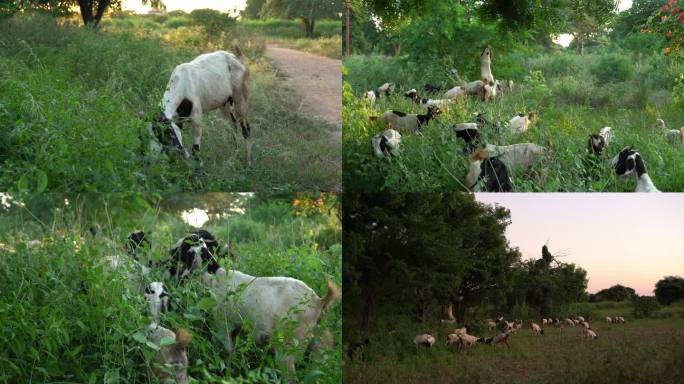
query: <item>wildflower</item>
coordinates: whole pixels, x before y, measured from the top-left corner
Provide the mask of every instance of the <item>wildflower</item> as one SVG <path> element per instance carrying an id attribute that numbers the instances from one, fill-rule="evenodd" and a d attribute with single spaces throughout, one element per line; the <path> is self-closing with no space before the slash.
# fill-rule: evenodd
<path id="1" fill-rule="evenodd" d="M 669 0 L 668 5 L 670 5 L 670 6 L 674 4 L 676 1 L 677 0 Z"/>
<path id="2" fill-rule="evenodd" d="M 669 55 L 671 53 L 671 49 L 670 47 L 666 47 L 664 50 L 664 54 L 667 55 Z"/>
<path id="3" fill-rule="evenodd" d="M 666 12 L 669 10 L 669 5 L 664 5 L 662 8 L 663 11 Z"/>
<path id="4" fill-rule="evenodd" d="M 684 21 L 684 12 L 680 13 L 680 14 L 678 18 L 678 20 L 683 21 Z"/>
<path id="5" fill-rule="evenodd" d="M 300 204 L 300 200 L 296 199 L 294 199 L 292 205 L 294 206 L 298 206 Z"/>
<path id="6" fill-rule="evenodd" d="M 324 204 L 324 200 L 322 198 L 318 198 L 316 202 L 317 206 L 323 206 Z"/>
<path id="7" fill-rule="evenodd" d="M 670 30 L 666 31 L 665 34 L 666 38 L 668 38 L 668 39 L 672 37 L 672 31 Z"/>
<path id="8" fill-rule="evenodd" d="M 671 14 L 673 14 L 673 15 L 680 12 L 681 9 L 678 7 L 676 7 L 671 10 Z"/>
<path id="9" fill-rule="evenodd" d="M 661 21 L 664 22 L 668 19 L 668 16 L 667 15 L 663 15 L 662 17 L 661 15 Z"/>

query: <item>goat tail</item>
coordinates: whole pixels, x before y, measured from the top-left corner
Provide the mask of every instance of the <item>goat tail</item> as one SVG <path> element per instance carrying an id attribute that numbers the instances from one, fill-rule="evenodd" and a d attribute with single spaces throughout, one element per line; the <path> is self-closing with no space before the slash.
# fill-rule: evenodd
<path id="1" fill-rule="evenodd" d="M 192 340 L 192 334 L 187 330 L 183 328 L 178 328 L 175 333 L 176 337 L 176 341 L 175 348 L 180 351 L 185 350 L 188 346 Z"/>
<path id="2" fill-rule="evenodd" d="M 319 301 L 319 306 L 321 311 L 325 311 L 335 300 L 339 298 L 341 294 L 339 288 L 331 280 L 327 280 L 327 292 L 325 296 Z"/>

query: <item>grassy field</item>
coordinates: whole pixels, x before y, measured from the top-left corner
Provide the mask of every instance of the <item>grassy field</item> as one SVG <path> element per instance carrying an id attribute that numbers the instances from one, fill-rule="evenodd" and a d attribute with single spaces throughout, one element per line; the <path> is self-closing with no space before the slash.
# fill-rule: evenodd
<path id="1" fill-rule="evenodd" d="M 330 127 L 321 122 L 308 120 L 296 114 L 299 101 L 283 86 L 274 69 L 262 57 L 266 42 L 265 34 L 258 34 L 259 25 L 249 27 L 250 32 L 241 34 L 239 24 L 230 33 L 208 36 L 202 27 L 186 25 L 170 16 L 162 23 L 139 17 L 105 19 L 100 32 L 87 31 L 68 20 L 60 20 L 34 15 L 0 21 L 0 136 L 0 190 L 99 191 L 258 191 L 341 190 L 340 148 L 329 140 Z M 245 52 L 250 70 L 250 119 L 252 127 L 254 165 L 250 167 L 245 163 L 245 148 L 241 134 L 213 113 L 206 117 L 202 143 L 203 170 L 197 173 L 193 164 L 175 158 L 152 161 L 146 157 L 147 135 L 145 125 L 156 112 L 171 71 L 179 63 L 189 61 L 199 53 L 219 49 L 230 49 L 235 38 Z M 191 134 L 186 130 L 183 141 L 190 144 Z"/>
<path id="2" fill-rule="evenodd" d="M 166 195 L 162 197 L 147 195 L 64 195 L 43 194 L 37 198 L 20 198 L 24 205 L 0 206 L 0 321 L 4 327 L 0 337 L 0 383 L 156 383 L 155 379 L 147 375 L 147 365 L 155 350 L 144 341 L 143 330 L 149 321 L 143 295 L 131 288 L 126 274 L 105 268 L 105 257 L 125 255 L 122 245 L 130 230 L 143 229 L 151 236 L 153 260 L 166 260 L 170 247 L 191 229 L 171 207 L 178 200 L 193 201 L 226 199 L 217 195 Z M 328 278 L 341 285 L 341 253 L 340 224 L 335 214 L 294 214 L 297 210 L 287 197 L 270 199 L 262 197 L 248 199 L 230 206 L 245 210 L 209 221 L 204 227 L 224 243 L 230 241 L 237 256 L 237 269 L 256 276 L 288 276 L 301 279 L 321 296 Z M 166 328 L 186 327 L 194 335 L 188 351 L 190 363 L 188 372 L 194 383 L 247 383 L 282 382 L 273 347 L 279 345 L 276 339 L 268 347 L 256 348 L 249 337 L 239 338 L 232 361 L 232 370 L 224 370 L 223 351 L 211 315 L 213 296 L 193 277 L 182 285 L 163 279 L 161 270 L 154 270 L 148 279 L 164 282 L 173 300 L 174 309 L 161 318 Z M 340 383 L 341 348 L 333 348 L 320 360 L 300 359 L 297 368 L 301 382 Z M 337 346 L 341 345 L 341 305 L 339 301 L 320 319 L 320 328 L 331 330 Z M 88 226 L 102 225 L 96 237 L 86 235 Z M 31 240 L 41 240 L 41 246 L 32 245 Z M 226 268 L 231 263 L 222 259 Z"/>
<path id="3" fill-rule="evenodd" d="M 343 371 L 345 382 L 352 383 L 456 383 L 670 383 L 679 382 L 684 371 L 684 307 L 675 305 L 661 312 L 662 319 L 632 319 L 628 303 L 593 303 L 581 305 L 597 315 L 623 315 L 627 320 L 627 324 L 608 324 L 598 318 L 590 321 L 599 338 L 595 340 L 581 340 L 579 327 L 565 328 L 562 333 L 555 327 L 546 327 L 544 336 L 532 336 L 527 319 L 522 329 L 510 337 L 511 350 L 489 345 L 478 344 L 467 350 L 458 350 L 444 344 L 448 328 L 436 325 L 426 328 L 412 324 L 387 324 L 395 332 L 377 339 L 372 338 L 365 359 L 345 360 Z M 431 349 L 417 348 L 411 342 L 413 336 L 428 330 L 437 333 L 437 345 Z M 489 336 L 494 334 L 478 324 L 473 327 L 483 328 L 473 333 L 478 336 Z"/>
<path id="4" fill-rule="evenodd" d="M 424 113 L 424 109 L 410 102 L 402 96 L 403 91 L 413 88 L 422 90 L 424 83 L 456 85 L 447 68 L 414 65 L 408 57 L 389 57 L 373 55 L 356 55 L 346 59 L 345 92 L 343 98 L 343 155 L 345 188 L 362 191 L 434 191 L 465 190 L 464 181 L 469 160 L 463 150 L 463 141 L 455 137 L 451 128 L 454 124 L 474 121 L 475 113 L 484 112 L 491 121 L 500 121 L 505 125 L 516 114 L 537 111 L 539 116 L 529 131 L 514 137 L 504 133 L 499 136 L 486 129 L 481 132 L 485 142 L 500 145 L 529 142 L 545 146 L 549 138 L 553 145 L 552 160 L 542 162 L 529 172 L 512 171 L 515 190 L 520 192 L 553 191 L 577 192 L 594 191 L 606 192 L 633 191 L 635 186 L 633 179 L 618 182 L 609 160 L 623 148 L 632 144 L 640 151 L 655 185 L 663 191 L 684 191 L 684 145 L 670 146 L 660 132 L 652 128 L 656 118 L 663 118 L 673 130 L 684 124 L 684 114 L 680 104 L 671 99 L 674 81 L 684 70 L 684 66 L 657 52 L 610 46 L 582 56 L 569 52 L 520 51 L 494 57 L 492 69 L 495 78 L 515 80 L 514 93 L 502 99 L 487 103 L 471 98 L 457 102 L 448 111 L 417 134 L 403 135 L 400 155 L 392 159 L 377 159 L 372 155 L 370 138 L 387 128 L 369 121 L 368 116 L 381 114 L 387 110 L 397 110 L 409 113 Z M 599 159 L 588 156 L 586 148 L 588 135 L 599 131 L 602 126 L 612 126 L 615 140 Z M 394 96 L 380 99 L 372 109 L 366 108 L 360 97 L 365 90 L 372 89 L 385 82 L 397 82 L 399 89 Z M 462 71 L 466 65 L 457 63 L 453 65 L 468 79 L 479 74 Z M 430 98 L 443 98 L 437 94 L 424 94 Z M 477 63 L 478 56 L 467 59 Z"/>

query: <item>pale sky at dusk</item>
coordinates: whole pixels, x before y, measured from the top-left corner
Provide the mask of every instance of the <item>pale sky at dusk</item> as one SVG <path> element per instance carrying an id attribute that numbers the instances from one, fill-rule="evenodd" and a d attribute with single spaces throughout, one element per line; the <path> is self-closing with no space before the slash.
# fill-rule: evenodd
<path id="1" fill-rule="evenodd" d="M 246 4 L 246 0 L 163 0 L 167 11 L 182 10 L 186 12 L 190 12 L 194 9 L 203 9 L 207 8 L 219 10 L 223 12 L 227 12 L 235 10 L 241 10 L 245 8 Z M 122 7 L 125 10 L 133 10 L 139 13 L 145 13 L 152 8 L 148 6 L 143 6 L 141 0 L 123 0 Z"/>
<path id="2" fill-rule="evenodd" d="M 592 293 L 619 283 L 633 288 L 641 295 L 652 295 L 655 283 L 666 275 L 684 276 L 684 193 L 674 194 L 620 193 L 615 194 L 521 193 L 511 193 L 499 194 L 476 194 L 476 200 L 490 204 L 497 203 L 511 210 L 512 223 L 507 230 L 507 237 L 511 245 L 519 248 L 524 259 L 541 257 L 541 248 L 547 241 L 552 254 L 567 254 L 559 260 L 576 264 L 588 271 L 588 291 Z"/>

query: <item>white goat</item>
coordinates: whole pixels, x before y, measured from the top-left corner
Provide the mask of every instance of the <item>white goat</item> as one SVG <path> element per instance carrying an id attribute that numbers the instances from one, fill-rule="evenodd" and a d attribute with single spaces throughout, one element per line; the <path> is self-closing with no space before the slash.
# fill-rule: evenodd
<path id="1" fill-rule="evenodd" d="M 593 339 L 597 339 L 598 337 L 595 331 L 588 327 L 583 327 L 581 331 L 581 335 L 585 338 Z"/>
<path id="2" fill-rule="evenodd" d="M 544 330 L 537 324 L 533 322 L 530 325 L 532 332 L 535 335 L 544 335 Z"/>
<path id="3" fill-rule="evenodd" d="M 161 383 L 170 380 L 178 384 L 187 384 L 188 380 L 187 369 L 189 364 L 187 352 L 187 348 L 192 339 L 191 333 L 181 327 L 174 332 L 158 324 L 161 312 L 169 309 L 169 297 L 164 288 L 163 284 L 159 282 L 151 282 L 145 291 L 145 298 L 148 303 L 150 312 L 153 318 L 151 322 L 146 328 L 146 338 L 160 348 L 154 356 L 151 371 L 153 375 L 157 376 Z M 163 339 L 171 341 L 171 343 L 162 343 Z"/>
<path id="4" fill-rule="evenodd" d="M 226 120 L 230 120 L 235 130 L 239 122 L 246 145 L 248 163 L 251 163 L 251 128 L 247 119 L 249 106 L 247 82 L 250 70 L 243 63 L 241 50 L 236 46 L 237 55 L 224 51 L 202 54 L 190 62 L 178 65 L 172 72 L 161 103 L 163 111 L 157 115 L 153 124 L 153 131 L 160 141 L 180 152 L 186 157 L 190 157 L 182 144 L 180 129 L 185 121 L 190 120 L 192 127 L 193 144 L 192 151 L 198 160 L 202 133 L 202 114 L 218 109 Z"/>
<path id="5" fill-rule="evenodd" d="M 680 128 L 679 130 L 675 129 L 668 129 L 663 119 L 657 119 L 654 127 L 662 131 L 665 137 L 670 144 L 675 144 L 680 143 L 680 144 L 684 142 L 684 127 Z"/>
<path id="6" fill-rule="evenodd" d="M 653 183 L 647 172 L 644 162 L 639 152 L 632 147 L 626 147 L 612 159 L 612 164 L 618 177 L 623 178 L 631 174 L 634 174 L 636 178 L 637 184 L 635 192 L 660 192 Z"/>
<path id="7" fill-rule="evenodd" d="M 425 333 L 427 334 L 422 334 L 415 337 L 413 341 L 415 345 L 419 346 L 420 345 L 430 348 L 435 344 L 436 340 L 432 335 Z"/>
<path id="8" fill-rule="evenodd" d="M 519 114 L 510 119 L 509 124 L 509 129 L 511 133 L 515 134 L 519 134 L 527 131 L 532 123 L 536 116 L 536 112 L 531 112 L 527 115 L 523 114 Z"/>
<path id="9" fill-rule="evenodd" d="M 497 157 L 510 169 L 519 169 L 526 170 L 540 161 L 547 153 L 546 148 L 533 143 L 519 143 L 510 145 L 500 146 L 490 144 L 486 144 L 484 149 L 486 153 L 487 157 Z"/>
<path id="10" fill-rule="evenodd" d="M 382 157 L 393 156 L 397 155 L 399 150 L 401 139 L 401 134 L 397 131 L 393 129 L 387 129 L 380 135 L 375 135 L 371 140 L 373 150 L 376 157 Z"/>
<path id="11" fill-rule="evenodd" d="M 608 316 L 605 316 L 605 321 L 610 324 L 613 322 L 612 318 Z"/>
<path id="12" fill-rule="evenodd" d="M 466 95 L 466 92 L 465 87 L 460 86 L 456 86 L 448 90 L 444 95 L 446 97 L 450 99 L 461 97 Z"/>
<path id="13" fill-rule="evenodd" d="M 228 328 L 223 346 L 228 354 L 227 363 L 233 350 L 235 333 L 229 331 L 238 329 L 246 322 L 251 324 L 253 338 L 258 345 L 266 343 L 277 329 L 283 326 L 279 321 L 288 319 L 294 322 L 295 328 L 291 339 L 287 343 L 306 347 L 321 316 L 340 295 L 340 290 L 329 280 L 327 284 L 328 291 L 323 298 L 319 298 L 313 290 L 300 280 L 287 277 L 254 277 L 235 270 L 227 271 L 220 267 L 215 274 L 206 273 L 202 276 L 204 284 L 214 291 L 218 300 L 214 311 L 218 324 Z M 286 353 L 282 359 L 290 375 L 295 373 L 295 356 Z"/>
<path id="14" fill-rule="evenodd" d="M 371 90 L 372 91 L 369 91 L 365 92 L 363 97 L 366 101 L 369 107 L 375 106 L 374 105 L 375 103 L 377 98 L 375 92 Z"/>
<path id="15" fill-rule="evenodd" d="M 590 134 L 588 142 L 588 153 L 593 154 L 600 155 L 604 149 L 609 146 L 609 145 L 612 140 L 613 135 L 610 127 L 605 127 L 600 130 L 599 134 Z"/>

